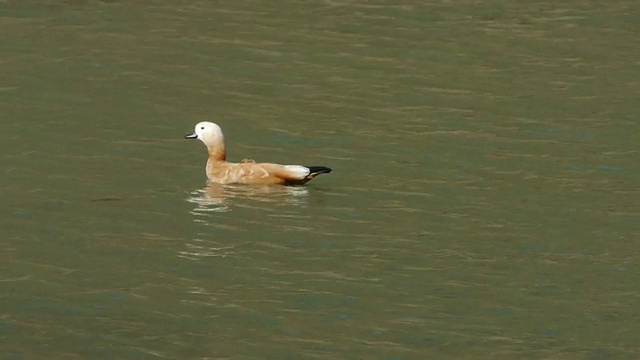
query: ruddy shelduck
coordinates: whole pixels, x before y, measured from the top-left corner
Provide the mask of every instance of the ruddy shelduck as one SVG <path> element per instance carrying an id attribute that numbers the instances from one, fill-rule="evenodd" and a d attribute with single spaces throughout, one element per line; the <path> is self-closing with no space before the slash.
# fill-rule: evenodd
<path id="1" fill-rule="evenodd" d="M 200 139 L 208 148 L 208 159 L 205 169 L 207 177 L 211 182 L 223 184 L 241 183 L 250 184 L 269 184 L 300 185 L 304 184 L 320 174 L 329 173 L 333 169 L 323 166 L 284 165 L 272 163 L 258 163 L 252 160 L 246 159 L 238 163 L 227 162 L 223 134 L 221 129 L 217 124 L 205 121 L 197 124 L 193 133 L 185 135 L 185 139 Z"/>

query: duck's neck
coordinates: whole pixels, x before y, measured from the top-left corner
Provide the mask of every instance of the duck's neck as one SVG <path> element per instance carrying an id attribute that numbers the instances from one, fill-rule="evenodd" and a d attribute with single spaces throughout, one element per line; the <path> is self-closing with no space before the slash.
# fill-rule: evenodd
<path id="1" fill-rule="evenodd" d="M 226 155 L 224 145 L 217 145 L 215 146 L 208 146 L 209 160 L 216 161 L 226 161 Z"/>
<path id="2" fill-rule="evenodd" d="M 226 159 L 225 147 L 224 138 L 222 132 L 218 129 L 217 131 L 213 131 L 209 133 L 205 134 L 201 140 L 205 145 L 207 147 L 210 161 L 225 161 Z"/>

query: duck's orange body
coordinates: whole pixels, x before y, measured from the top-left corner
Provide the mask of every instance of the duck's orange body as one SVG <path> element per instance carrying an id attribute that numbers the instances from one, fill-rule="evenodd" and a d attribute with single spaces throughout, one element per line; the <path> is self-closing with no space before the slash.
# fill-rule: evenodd
<path id="1" fill-rule="evenodd" d="M 252 160 L 244 160 L 239 163 L 233 163 L 227 162 L 223 135 L 220 126 L 210 122 L 201 122 L 196 125 L 194 133 L 186 135 L 185 138 L 192 139 L 199 139 L 207 146 L 209 155 L 205 170 L 208 179 L 212 182 L 223 184 L 241 183 L 250 184 L 269 184 L 302 185 L 309 181 L 319 174 L 332 172 L 330 168 L 322 166 L 285 165 L 270 163 L 257 163 Z"/>

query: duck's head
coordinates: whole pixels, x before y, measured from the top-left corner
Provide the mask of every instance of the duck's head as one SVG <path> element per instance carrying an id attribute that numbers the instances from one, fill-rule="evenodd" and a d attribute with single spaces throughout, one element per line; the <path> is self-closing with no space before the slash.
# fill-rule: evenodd
<path id="1" fill-rule="evenodd" d="M 185 136 L 186 139 L 198 139 L 202 141 L 207 147 L 218 146 L 223 145 L 223 134 L 221 128 L 217 124 L 210 122 L 199 122 L 195 127 L 194 132 L 186 135 Z"/>

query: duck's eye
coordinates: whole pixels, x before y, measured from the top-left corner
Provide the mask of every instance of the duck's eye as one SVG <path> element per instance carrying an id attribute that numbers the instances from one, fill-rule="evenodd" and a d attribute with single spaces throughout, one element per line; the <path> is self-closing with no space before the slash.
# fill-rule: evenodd
<path id="1" fill-rule="evenodd" d="M 206 127 L 201 127 L 201 130 L 204 130 L 205 128 Z"/>

